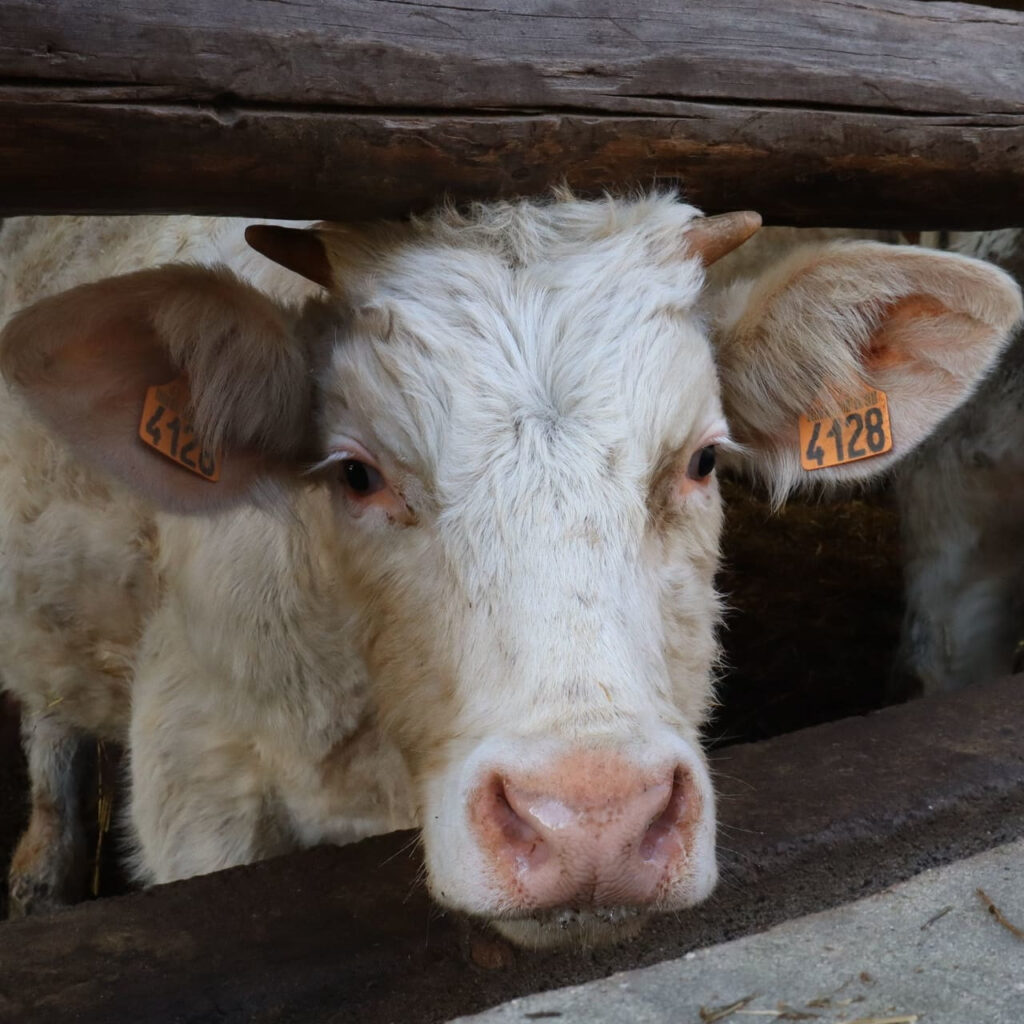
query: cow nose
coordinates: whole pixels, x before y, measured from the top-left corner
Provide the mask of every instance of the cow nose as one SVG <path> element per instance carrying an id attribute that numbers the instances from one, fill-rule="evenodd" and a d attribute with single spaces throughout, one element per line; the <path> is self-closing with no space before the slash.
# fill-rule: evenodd
<path id="1" fill-rule="evenodd" d="M 686 857 L 700 803 L 689 771 L 682 765 L 669 765 L 655 771 L 642 771 L 620 764 L 596 763 L 591 758 L 561 764 L 557 770 L 527 775 L 494 772 L 477 793 L 473 808 L 478 840 L 503 889 L 519 910 L 569 906 L 646 906 L 656 903 L 680 863 Z"/>

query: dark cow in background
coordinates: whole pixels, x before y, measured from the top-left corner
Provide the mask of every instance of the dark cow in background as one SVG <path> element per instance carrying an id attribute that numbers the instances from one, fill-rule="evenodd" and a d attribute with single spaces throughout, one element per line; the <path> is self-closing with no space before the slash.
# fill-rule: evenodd
<path id="1" fill-rule="evenodd" d="M 907 607 L 896 680 L 897 696 L 943 692 L 990 681 L 1010 673 L 1019 662 L 1019 645 L 1024 639 L 1024 337 L 1019 333 L 972 400 L 952 414 L 896 475 L 903 535 Z M 1013 230 L 925 234 L 921 243 L 988 260 L 1024 282 L 1024 230 Z"/>

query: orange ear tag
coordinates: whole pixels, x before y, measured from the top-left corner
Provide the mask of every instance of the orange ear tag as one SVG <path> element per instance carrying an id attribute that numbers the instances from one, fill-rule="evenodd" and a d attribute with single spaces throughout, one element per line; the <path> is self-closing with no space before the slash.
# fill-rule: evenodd
<path id="1" fill-rule="evenodd" d="M 827 415 L 815 409 L 810 416 L 801 416 L 799 422 L 802 467 L 809 471 L 836 466 L 877 456 L 890 451 L 893 445 L 886 393 L 874 389 L 862 395 L 837 412 Z"/>
<path id="2" fill-rule="evenodd" d="M 200 448 L 191 423 L 182 413 L 189 401 L 189 388 L 187 378 L 182 376 L 166 384 L 150 387 L 147 391 L 138 430 L 139 437 L 147 445 L 184 468 L 214 483 L 220 478 L 220 453 L 211 454 Z"/>

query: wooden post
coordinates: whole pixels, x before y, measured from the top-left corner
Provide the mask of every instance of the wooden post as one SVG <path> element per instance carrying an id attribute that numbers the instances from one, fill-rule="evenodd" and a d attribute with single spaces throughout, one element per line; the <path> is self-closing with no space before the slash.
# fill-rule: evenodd
<path id="1" fill-rule="evenodd" d="M 458 200 L 541 193 L 563 180 L 584 192 L 679 181 L 690 198 L 710 212 L 739 207 L 759 208 L 771 222 L 967 229 L 1024 222 L 1024 13 L 999 7 L 911 0 L 750 0 L 725 7 L 693 0 L 658 6 L 622 0 L 452 4 L 449 0 L 306 0 L 303 4 L 209 0 L 8 0 L 0 9 L 0 212 L 193 211 L 267 216 L 353 218 L 403 214 L 448 196 Z"/>

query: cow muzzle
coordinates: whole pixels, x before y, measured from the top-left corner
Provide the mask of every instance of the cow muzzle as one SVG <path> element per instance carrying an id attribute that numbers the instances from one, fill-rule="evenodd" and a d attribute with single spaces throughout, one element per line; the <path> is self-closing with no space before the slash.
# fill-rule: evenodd
<path id="1" fill-rule="evenodd" d="M 715 883 L 714 814 L 710 783 L 702 759 L 687 748 L 652 761 L 605 750 L 572 750 L 557 757 L 525 763 L 520 759 L 480 765 L 465 808 L 476 877 L 473 900 L 452 900 L 474 914 L 489 916 L 509 937 L 541 946 L 573 940 L 572 934 L 613 938 L 632 931 L 651 910 L 676 909 L 696 903 L 707 895 Z"/>

